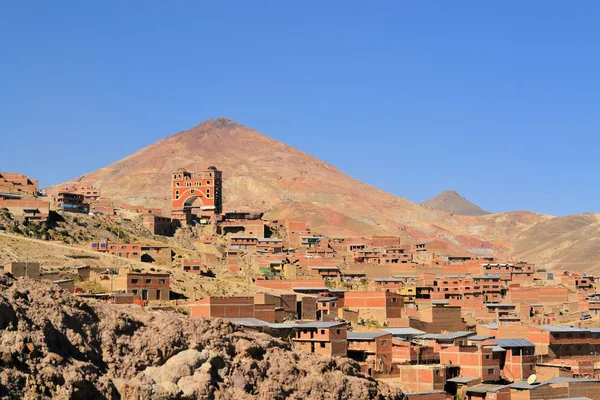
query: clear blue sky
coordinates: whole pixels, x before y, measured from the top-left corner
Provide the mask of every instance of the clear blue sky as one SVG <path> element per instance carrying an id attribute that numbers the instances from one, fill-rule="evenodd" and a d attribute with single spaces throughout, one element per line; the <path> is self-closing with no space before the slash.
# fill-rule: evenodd
<path id="1" fill-rule="evenodd" d="M 3 1 L 0 10 L 0 169 L 26 173 L 47 185 L 62 182 L 111 163 L 159 139 L 222 114 L 331 163 L 352 176 L 418 203 L 446 189 L 454 189 L 487 210 L 502 211 L 526 209 L 558 215 L 600 210 L 598 200 L 600 196 L 600 3 L 596 1 L 462 1 L 454 2 L 414 1 L 364 2 L 341 1 L 205 2 L 195 1 Z"/>

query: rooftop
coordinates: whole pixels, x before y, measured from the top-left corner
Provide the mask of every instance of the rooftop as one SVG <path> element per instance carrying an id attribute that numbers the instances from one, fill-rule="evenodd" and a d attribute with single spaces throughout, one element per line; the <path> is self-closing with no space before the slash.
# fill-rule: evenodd
<path id="1" fill-rule="evenodd" d="M 476 333 L 472 331 L 456 331 L 458 332 L 454 332 L 445 334 L 426 334 L 418 337 L 421 339 L 442 340 L 453 340 L 466 337 L 473 335 L 477 334 Z"/>
<path id="2" fill-rule="evenodd" d="M 347 335 L 347 339 L 349 340 L 353 340 L 357 341 L 362 340 L 373 340 L 377 338 L 383 336 L 391 334 L 387 332 L 348 332 Z"/>
<path id="3" fill-rule="evenodd" d="M 266 322 L 262 320 L 255 318 L 230 318 L 229 321 L 237 325 L 241 325 L 247 327 L 265 327 L 270 325 Z"/>
<path id="4" fill-rule="evenodd" d="M 403 336 L 412 335 L 416 336 L 425 334 L 425 332 L 412 328 L 384 328 L 382 330 L 392 334 L 394 336 Z"/>
<path id="5" fill-rule="evenodd" d="M 525 339 L 517 338 L 513 338 L 515 339 L 491 339 L 492 342 L 501 347 L 506 349 L 524 347 L 535 347 L 535 345 L 529 341 Z"/>
<path id="6" fill-rule="evenodd" d="M 480 384 L 467 388 L 467 393 L 471 392 L 472 393 L 494 393 L 499 391 L 510 386 L 506 385 L 484 384 Z"/>
<path id="7" fill-rule="evenodd" d="M 338 298 L 336 297 L 321 297 L 323 298 L 319 298 L 315 301 L 320 302 L 329 302 L 338 300 Z"/>
<path id="8" fill-rule="evenodd" d="M 318 329 L 323 328 L 325 329 L 334 327 L 339 326 L 345 325 L 345 322 L 307 322 L 305 323 L 301 323 L 296 326 L 299 328 L 307 328 L 309 329 L 314 328 Z"/>

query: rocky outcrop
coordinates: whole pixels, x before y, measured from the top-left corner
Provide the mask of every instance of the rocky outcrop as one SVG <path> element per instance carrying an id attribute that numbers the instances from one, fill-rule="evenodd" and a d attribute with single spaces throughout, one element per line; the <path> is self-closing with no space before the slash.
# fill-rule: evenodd
<path id="1" fill-rule="evenodd" d="M 292 351 L 286 342 L 265 335 L 245 332 L 223 320 L 194 319 L 173 312 L 149 311 L 136 306 L 112 305 L 80 299 L 48 283 L 23 279 L 16 280 L 7 274 L 0 272 L 0 398 L 112 399 L 253 399 L 400 399 L 402 394 L 360 374 L 358 365 L 349 359 L 327 358 Z"/>

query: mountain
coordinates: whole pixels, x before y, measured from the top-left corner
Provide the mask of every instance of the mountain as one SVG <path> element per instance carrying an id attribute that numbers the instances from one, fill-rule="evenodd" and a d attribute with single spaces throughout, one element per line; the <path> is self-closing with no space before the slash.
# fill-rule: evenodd
<path id="1" fill-rule="evenodd" d="M 551 268 L 575 270 L 579 270 L 596 274 L 600 273 L 600 214 L 587 213 L 578 215 L 556 217 L 537 224 L 519 234 L 513 241 L 515 254 L 524 259 L 534 259 L 539 263 Z"/>
<path id="2" fill-rule="evenodd" d="M 407 243 L 436 239 L 447 241 L 462 252 L 468 254 L 509 256 L 517 248 L 533 262 L 537 261 L 537 253 L 523 252 L 514 239 L 539 224 L 552 220 L 552 216 L 523 211 L 475 216 L 452 213 L 419 205 L 349 177 L 335 167 L 287 145 L 231 120 L 221 117 L 206 121 L 190 129 L 162 139 L 117 162 L 69 182 L 47 189 L 50 193 L 65 185 L 77 184 L 92 185 L 101 189 L 103 197 L 112 197 L 114 204 L 126 203 L 170 210 L 170 174 L 180 168 L 193 172 L 203 170 L 212 165 L 223 171 L 223 194 L 224 210 L 260 210 L 266 212 L 265 217 L 273 219 L 282 218 L 307 220 L 314 232 L 334 236 L 349 236 L 379 234 L 399 235 Z M 585 268 L 585 264 L 576 264 L 581 268 Z"/>
<path id="3" fill-rule="evenodd" d="M 490 214 L 489 212 L 485 211 L 478 206 L 472 203 L 460 195 L 455 191 L 451 190 L 447 190 L 428 200 L 420 204 L 429 208 L 459 215 L 478 216 Z"/>

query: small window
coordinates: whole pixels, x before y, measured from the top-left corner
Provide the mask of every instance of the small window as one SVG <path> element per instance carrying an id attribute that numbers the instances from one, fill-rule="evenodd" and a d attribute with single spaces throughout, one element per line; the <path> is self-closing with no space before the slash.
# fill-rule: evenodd
<path id="1" fill-rule="evenodd" d="M 321 334 L 325 334 L 325 330 L 321 330 Z"/>
<path id="2" fill-rule="evenodd" d="M 159 284 L 165 284 L 166 280 L 164 279 L 159 279 Z"/>
<path id="3" fill-rule="evenodd" d="M 341 330 L 339 329 L 337 329 L 337 334 L 341 334 Z"/>
<path id="4" fill-rule="evenodd" d="M 383 345 L 381 346 L 386 346 L 387 344 L 387 340 L 382 340 L 381 344 Z"/>
<path id="5" fill-rule="evenodd" d="M 321 348 L 325 348 L 326 346 L 327 345 L 323 342 L 321 342 L 320 345 Z"/>
<path id="6" fill-rule="evenodd" d="M 190 193 L 193 194 L 195 194 L 195 189 L 191 189 Z"/>
<path id="7" fill-rule="evenodd" d="M 490 375 L 494 374 L 494 368 L 490 368 L 489 370 L 488 368 L 488 375 Z"/>
<path id="8" fill-rule="evenodd" d="M 138 283 L 138 279 L 132 279 L 131 282 L 133 284 L 137 284 Z"/>
<path id="9" fill-rule="evenodd" d="M 206 184 L 209 185 L 210 185 L 210 181 L 206 181 Z"/>
<path id="10" fill-rule="evenodd" d="M 145 283 L 148 284 L 152 283 L 152 279 L 147 279 L 146 278 Z"/>
<path id="11" fill-rule="evenodd" d="M 394 302 L 395 303 L 397 299 L 394 297 L 393 299 L 392 297 L 392 302 Z"/>
<path id="12" fill-rule="evenodd" d="M 485 356 L 487 361 L 488 360 L 490 359 L 490 355 L 489 354 Z"/>

